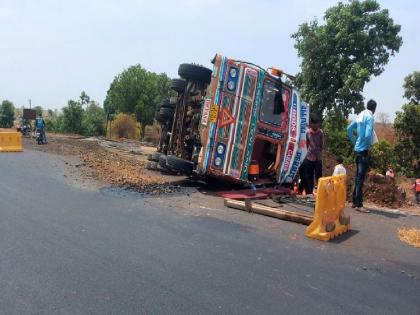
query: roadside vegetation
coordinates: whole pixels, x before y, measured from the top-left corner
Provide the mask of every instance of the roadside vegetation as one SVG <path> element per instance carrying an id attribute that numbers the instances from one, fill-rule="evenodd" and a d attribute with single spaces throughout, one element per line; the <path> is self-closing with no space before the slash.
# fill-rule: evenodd
<path id="1" fill-rule="evenodd" d="M 382 73 L 390 58 L 398 52 L 403 42 L 399 34 L 401 27 L 392 20 L 387 9 L 382 9 L 376 0 L 365 0 L 339 4 L 328 9 L 324 16 L 324 23 L 315 20 L 301 25 L 293 36 L 298 54 L 302 59 L 301 71 L 297 76 L 297 83 L 304 98 L 311 106 L 311 110 L 323 119 L 323 127 L 326 137 L 327 151 L 336 156 L 343 156 L 346 163 L 352 163 L 354 158 L 353 147 L 348 139 L 346 130 L 350 114 L 358 114 L 364 107 L 364 99 L 362 94 L 365 84 Z M 420 137 L 417 129 L 420 124 L 420 72 L 415 71 L 404 79 L 404 96 L 408 101 L 397 114 L 394 123 L 396 139 L 383 139 L 372 147 L 373 167 L 383 175 L 390 166 L 406 176 L 420 176 Z M 388 115 L 384 113 L 377 113 L 377 121 L 382 129 L 382 133 L 393 134 Z"/>

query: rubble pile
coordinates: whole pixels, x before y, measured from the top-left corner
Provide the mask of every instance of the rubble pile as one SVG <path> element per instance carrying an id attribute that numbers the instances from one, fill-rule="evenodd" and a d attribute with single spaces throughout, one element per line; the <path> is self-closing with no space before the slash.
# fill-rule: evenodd
<path id="1" fill-rule="evenodd" d="M 39 146 L 34 143 L 31 148 L 61 155 L 65 155 L 78 156 L 82 162 L 73 166 L 78 168 L 82 175 L 88 178 L 92 177 L 117 186 L 155 195 L 177 191 L 179 190 L 178 186 L 169 184 L 168 179 L 156 172 L 146 171 L 145 166 L 147 162 L 145 157 L 134 154 L 130 156 L 123 152 L 120 154 L 115 150 L 107 150 L 96 141 L 82 141 L 79 139 L 49 137 L 49 141 L 48 145 Z"/>

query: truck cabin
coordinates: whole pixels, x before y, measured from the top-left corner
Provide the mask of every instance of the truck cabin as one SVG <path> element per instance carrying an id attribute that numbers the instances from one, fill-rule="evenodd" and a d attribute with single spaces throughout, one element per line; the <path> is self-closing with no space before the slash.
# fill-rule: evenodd
<path id="1" fill-rule="evenodd" d="M 214 66 L 211 83 L 208 87 L 203 104 L 201 122 L 201 136 L 202 148 L 197 169 L 198 173 L 215 177 L 223 177 L 227 180 L 238 182 L 275 182 L 279 181 L 285 150 L 289 137 L 289 110 L 293 88 L 282 82 L 282 72 L 276 69 L 270 73 L 263 69 L 250 63 L 239 61 L 216 55 L 213 61 Z"/>
<path id="2" fill-rule="evenodd" d="M 290 99 L 290 88 L 283 84 L 280 78 L 267 74 L 264 78 L 262 90 L 262 98 L 259 110 L 257 114 L 258 116 L 256 133 L 252 151 L 251 163 L 249 167 L 249 179 L 256 182 L 273 181 L 277 178 L 281 162 L 284 144 L 287 136 L 288 120 L 288 103 Z"/>

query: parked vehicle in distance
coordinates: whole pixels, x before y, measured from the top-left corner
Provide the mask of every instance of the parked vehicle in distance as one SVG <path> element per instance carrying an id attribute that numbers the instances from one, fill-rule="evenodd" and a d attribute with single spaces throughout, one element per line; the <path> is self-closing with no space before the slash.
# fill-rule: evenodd
<path id="1" fill-rule="evenodd" d="M 306 131 L 309 113 L 309 105 L 303 102 L 297 89 L 291 81 L 292 77 L 273 67 L 270 72 L 250 63 L 227 58 L 218 54 L 212 60 L 213 70 L 194 64 L 180 64 L 178 72 L 181 78 L 172 80 L 172 87 L 177 93 L 177 97 L 164 101 L 158 106 L 155 117 L 162 127 L 162 134 L 157 153 L 149 158 L 159 162 L 161 167 L 189 174 L 214 177 L 238 183 L 259 182 L 291 183 L 306 155 Z"/>

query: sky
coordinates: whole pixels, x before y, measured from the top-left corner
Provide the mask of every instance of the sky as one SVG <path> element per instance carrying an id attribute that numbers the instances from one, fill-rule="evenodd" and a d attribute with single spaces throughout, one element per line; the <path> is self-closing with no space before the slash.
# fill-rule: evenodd
<path id="1" fill-rule="evenodd" d="M 186 62 L 194 62 L 211 68 L 210 60 L 217 53 L 236 59 L 252 62 L 265 68 L 275 66 L 291 74 L 298 73 L 300 61 L 290 35 L 297 31 L 299 25 L 314 18 L 322 20 L 324 11 L 338 2 L 330 0 L 240 0 L 85 0 L 26 0 L 0 0 L 0 100 L 9 99 L 17 106 L 28 106 L 28 99 L 32 100 L 32 106 L 40 105 L 46 108 L 63 108 L 69 99 L 76 99 L 83 89 L 93 99 L 102 103 L 111 82 L 116 75 L 131 65 L 140 64 L 148 70 L 160 73 L 164 72 L 171 77 L 177 77 L 178 64 Z M 365 87 L 364 94 L 366 99 L 374 98 L 378 103 L 377 112 L 388 112 L 392 118 L 404 103 L 402 86 L 404 76 L 415 70 L 420 70 L 420 40 L 418 18 L 420 14 L 420 0 L 378 0 L 382 8 L 387 8 L 395 22 L 402 26 L 403 46 L 385 67 L 385 72 L 378 77 L 374 77 Z"/>

